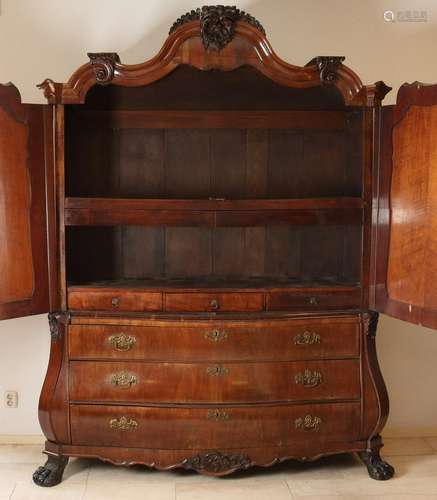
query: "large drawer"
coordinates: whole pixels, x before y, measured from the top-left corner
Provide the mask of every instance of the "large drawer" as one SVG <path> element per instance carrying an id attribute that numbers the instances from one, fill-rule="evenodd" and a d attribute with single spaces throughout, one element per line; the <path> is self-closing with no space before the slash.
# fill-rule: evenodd
<path id="1" fill-rule="evenodd" d="M 69 324 L 69 354 L 71 359 L 138 359 L 164 361 L 192 361 L 213 360 L 218 361 L 241 360 L 289 360 L 356 357 L 359 355 L 359 316 L 339 316 L 337 317 L 311 317 L 294 319 L 237 321 L 199 321 L 192 320 L 180 321 L 166 321 L 162 320 L 150 321 L 142 326 L 133 326 L 121 322 L 117 324 Z M 92 322 L 97 320 L 91 319 L 86 321 Z"/>
<path id="2" fill-rule="evenodd" d="M 222 364 L 204 363 L 138 363 L 75 361 L 70 363 L 70 399 L 74 401 L 92 402 L 155 403 L 225 403 L 291 401 L 341 400 L 360 399 L 360 367 L 359 360 L 338 360 L 336 361 L 317 361 L 250 363 L 226 363 Z"/>
<path id="3" fill-rule="evenodd" d="M 241 448 L 271 446 L 281 446 L 309 440 L 328 442 L 352 441 L 358 439 L 360 427 L 360 403 L 332 403 L 326 404 L 288 405 L 241 407 L 174 408 L 89 405 L 70 405 L 72 445 L 115 446 L 163 449 L 200 449 Z"/>

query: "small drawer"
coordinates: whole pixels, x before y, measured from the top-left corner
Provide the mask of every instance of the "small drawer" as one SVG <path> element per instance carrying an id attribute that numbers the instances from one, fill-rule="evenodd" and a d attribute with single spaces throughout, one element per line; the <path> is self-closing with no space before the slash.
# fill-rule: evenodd
<path id="1" fill-rule="evenodd" d="M 75 401 L 87 402 L 160 403 L 181 403 L 185 404 L 206 403 L 249 403 L 283 401 L 351 400 L 360 398 L 360 375 L 359 360 L 340 360 L 338 361 L 321 361 L 250 363 L 142 363 L 134 362 L 126 363 L 74 361 L 70 365 L 70 400 Z"/>
<path id="2" fill-rule="evenodd" d="M 304 359 L 343 358 L 359 356 L 359 343 L 360 321 L 359 316 L 331 317 L 302 317 L 294 319 L 222 321 L 216 320 L 153 320 L 143 322 L 143 326 L 133 326 L 122 321 L 118 324 L 72 324 L 68 326 L 69 359 L 100 359 L 166 361 L 172 362 L 183 361 L 194 362 L 211 360 L 212 361 L 287 361 Z M 94 318 L 86 319 L 82 318 L 78 321 L 95 322 Z"/>
<path id="3" fill-rule="evenodd" d="M 327 403 L 321 404 L 262 406 L 188 408 L 86 405 L 70 404 L 72 445 L 103 446 L 142 447 L 152 449 L 181 449 L 191 450 L 231 448 L 235 449 L 286 445 L 320 440 L 325 445 L 330 442 L 354 441 L 358 439 L 360 428 L 360 403 Z"/>
<path id="4" fill-rule="evenodd" d="M 189 312 L 234 312 L 263 311 L 263 294 L 246 292 L 236 293 L 191 293 L 165 293 L 165 310 L 171 312 L 180 312 L 184 311 Z"/>
<path id="5" fill-rule="evenodd" d="M 361 305 L 361 290 L 358 288 L 351 288 L 349 291 L 343 291 L 334 290 L 328 292 L 316 290 L 310 292 L 306 291 L 286 291 L 272 292 L 267 295 L 266 302 L 266 310 L 275 311 L 287 310 L 291 311 L 295 310 L 304 311 L 335 309 L 359 309 Z"/>
<path id="6" fill-rule="evenodd" d="M 162 292 L 137 291 L 137 292 L 127 291 L 123 289 L 93 289 L 87 288 L 81 289 L 77 287 L 68 290 L 68 307 L 73 310 L 90 310 L 113 311 L 140 312 L 147 311 L 149 312 L 162 310 Z"/>

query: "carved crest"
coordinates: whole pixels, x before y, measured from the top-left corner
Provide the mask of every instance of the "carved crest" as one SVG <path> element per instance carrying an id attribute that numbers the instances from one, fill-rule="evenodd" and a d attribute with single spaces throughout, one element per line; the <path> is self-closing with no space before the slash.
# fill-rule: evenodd
<path id="1" fill-rule="evenodd" d="M 265 34 L 265 31 L 261 24 L 252 16 L 234 6 L 228 6 L 218 5 L 216 6 L 204 6 L 200 9 L 193 10 L 181 16 L 172 26 L 168 34 L 170 34 L 185 23 L 196 20 L 200 20 L 201 30 L 201 37 L 204 47 L 219 50 L 223 49 L 234 38 L 235 30 L 235 22 L 240 21 L 246 22 Z"/>
<path id="2" fill-rule="evenodd" d="M 69 313 L 57 312 L 50 312 L 48 315 L 49 327 L 51 338 L 56 341 L 58 340 L 61 334 L 60 324 L 64 324 L 68 323 L 69 319 Z"/>
<path id="3" fill-rule="evenodd" d="M 379 317 L 379 313 L 375 311 L 367 311 L 369 312 L 363 314 L 363 320 L 364 324 L 365 332 L 368 336 L 375 337 L 376 337 L 376 333 L 378 324 Z"/>
<path id="4" fill-rule="evenodd" d="M 337 72 L 342 63 L 346 58 L 343 56 L 317 56 L 310 61 L 305 65 L 308 66 L 317 65 L 320 75 L 320 80 L 324 83 L 330 84 L 335 82 L 338 78 Z"/>
<path id="5" fill-rule="evenodd" d="M 201 10 L 201 36 L 203 44 L 206 49 L 211 48 L 219 50 L 223 49 L 234 38 L 234 24 L 238 17 L 239 11 L 236 7 L 224 6 L 211 7 L 205 6 Z"/>
<path id="6" fill-rule="evenodd" d="M 182 465 L 185 469 L 192 469 L 198 472 L 206 472 L 218 474 L 220 473 L 229 472 L 239 469 L 248 469 L 252 464 L 250 458 L 246 455 L 233 454 L 231 455 L 218 452 L 209 452 L 211 453 L 199 454 L 185 460 Z"/>
<path id="7" fill-rule="evenodd" d="M 120 63 L 120 59 L 117 53 L 87 53 L 94 71 L 97 83 L 103 85 L 110 83 L 114 77 L 116 63 Z"/>

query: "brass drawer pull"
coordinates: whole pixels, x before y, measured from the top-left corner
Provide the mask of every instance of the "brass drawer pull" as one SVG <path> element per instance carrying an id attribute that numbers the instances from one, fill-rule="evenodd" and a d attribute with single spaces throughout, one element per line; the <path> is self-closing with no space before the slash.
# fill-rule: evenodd
<path id="1" fill-rule="evenodd" d="M 229 373 L 229 368 L 221 366 L 222 365 L 218 365 L 214 366 L 211 366 L 207 367 L 206 372 L 208 375 L 213 376 L 219 377 L 228 375 Z"/>
<path id="2" fill-rule="evenodd" d="M 205 338 L 213 342 L 219 342 L 227 339 L 228 335 L 226 331 L 221 331 L 217 329 L 215 329 L 211 331 L 207 331 L 204 335 Z"/>
<path id="3" fill-rule="evenodd" d="M 297 430 L 301 430 L 309 432 L 316 432 L 320 430 L 319 427 L 322 422 L 321 418 L 317 416 L 313 416 L 309 415 L 295 419 L 295 427 Z"/>
<path id="4" fill-rule="evenodd" d="M 119 298 L 115 297 L 111 299 L 111 305 L 114 307 L 118 307 L 120 302 Z"/>
<path id="5" fill-rule="evenodd" d="M 127 431 L 134 431 L 137 429 L 138 425 L 137 421 L 133 419 L 123 416 L 118 419 L 114 418 L 109 421 L 109 427 L 112 429 Z"/>
<path id="6" fill-rule="evenodd" d="M 219 303 L 220 302 L 216 299 L 212 299 L 210 302 L 210 308 L 213 310 L 218 310 L 220 306 Z"/>
<path id="7" fill-rule="evenodd" d="M 321 373 L 317 371 L 312 372 L 306 368 L 302 374 L 302 372 L 295 375 L 295 382 L 298 386 L 300 384 L 307 388 L 312 388 L 317 386 L 321 384 L 323 378 Z"/>
<path id="8" fill-rule="evenodd" d="M 110 336 L 108 340 L 115 350 L 124 352 L 125 351 L 129 351 L 136 343 L 136 337 L 128 335 L 122 333 L 118 335 L 114 335 Z"/>
<path id="9" fill-rule="evenodd" d="M 229 420 L 230 417 L 228 413 L 224 411 L 218 410 L 211 410 L 213 411 L 208 411 L 207 418 L 209 420 L 222 421 Z"/>
<path id="10" fill-rule="evenodd" d="M 120 387 L 124 387 L 128 388 L 137 383 L 137 379 L 136 376 L 127 372 L 120 372 L 115 374 L 111 375 L 110 383 L 113 385 Z"/>
<path id="11" fill-rule="evenodd" d="M 309 331 L 307 330 L 299 334 L 294 337 L 294 344 L 297 345 L 310 345 L 319 344 L 321 343 L 321 339 L 320 335 L 313 331 Z"/>

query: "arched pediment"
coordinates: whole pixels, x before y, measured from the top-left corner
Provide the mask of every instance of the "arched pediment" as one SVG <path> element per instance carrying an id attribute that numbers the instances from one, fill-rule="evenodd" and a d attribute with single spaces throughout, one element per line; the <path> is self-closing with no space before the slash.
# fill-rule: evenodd
<path id="1" fill-rule="evenodd" d="M 390 89 L 382 81 L 365 87 L 356 73 L 343 64 L 344 56 L 320 56 L 313 59 L 304 67 L 292 65 L 279 58 L 272 48 L 260 23 L 253 17 L 235 7 L 209 6 L 185 14 L 174 23 L 163 46 L 157 55 L 144 63 L 133 65 L 124 65 L 116 53 L 89 53 L 90 61 L 79 68 L 64 85 L 55 83 L 51 80 L 45 80 L 40 86 L 51 103 L 84 103 L 87 92 L 92 86 L 110 84 L 129 87 L 135 87 L 147 85 L 162 78 L 181 65 L 188 65 L 203 71 L 212 70 L 230 71 L 243 66 L 251 66 L 265 76 L 278 84 L 293 88 L 306 88 L 327 85 L 335 85 L 343 97 L 345 105 L 371 106 L 379 104 Z"/>

